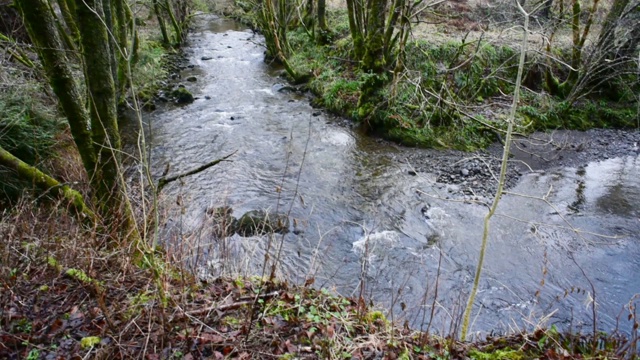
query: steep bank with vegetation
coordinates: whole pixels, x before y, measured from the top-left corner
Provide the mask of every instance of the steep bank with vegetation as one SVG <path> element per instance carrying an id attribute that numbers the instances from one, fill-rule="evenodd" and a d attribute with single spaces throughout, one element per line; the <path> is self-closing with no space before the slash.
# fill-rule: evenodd
<path id="1" fill-rule="evenodd" d="M 358 52 L 354 33 L 373 38 L 377 33 L 360 24 L 360 30 L 354 32 L 353 17 L 371 18 L 367 10 L 340 7 L 326 11 L 326 28 L 318 24 L 314 7 L 296 12 L 282 9 L 279 2 L 269 2 L 261 7 L 251 2 L 240 3 L 246 13 L 234 12 L 267 35 L 267 55 L 285 64 L 287 74 L 294 83 L 306 82 L 317 96 L 316 104 L 351 118 L 374 133 L 406 145 L 472 150 L 502 139 L 509 105 L 508 97 L 514 89 L 520 34 L 511 29 L 514 22 L 522 23 L 521 17 L 510 13 L 512 5 L 501 2 L 487 15 L 487 8 L 470 2 L 431 8 L 420 2 L 417 5 L 396 1 L 393 4 L 397 18 L 387 13 L 382 47 L 376 54 L 380 66 L 374 68 Z M 616 6 L 634 7 L 630 2 L 609 2 L 568 8 L 555 4 L 534 28 L 523 83 L 524 91 L 519 107 L 516 132 L 527 133 L 539 129 L 638 128 L 638 93 L 640 90 L 636 52 L 624 50 L 624 44 L 637 43 L 637 24 L 629 30 L 625 26 L 636 20 L 637 15 L 615 13 Z M 620 44 L 605 43 L 613 30 Z M 422 23 L 438 23 L 437 28 L 421 29 Z M 603 14 L 610 14 L 605 22 L 596 19 Z M 411 22 L 402 23 L 402 16 L 410 16 Z M 419 12 L 422 5 L 430 10 Z"/>

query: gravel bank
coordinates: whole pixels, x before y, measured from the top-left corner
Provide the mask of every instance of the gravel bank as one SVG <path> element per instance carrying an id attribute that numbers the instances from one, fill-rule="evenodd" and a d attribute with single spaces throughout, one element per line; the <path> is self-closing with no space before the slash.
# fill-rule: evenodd
<path id="1" fill-rule="evenodd" d="M 640 131 L 629 130 L 594 129 L 585 132 L 575 131 L 557 131 L 546 133 L 535 133 L 525 138 L 516 138 L 512 146 L 507 178 L 507 188 L 514 186 L 522 175 L 534 171 L 547 171 L 562 167 L 573 167 L 586 166 L 590 162 L 625 156 L 637 156 L 640 151 Z M 437 182 L 446 185 L 452 197 L 491 198 L 497 187 L 496 179 L 500 170 L 500 161 L 503 149 L 502 144 L 496 143 L 485 150 L 472 153 L 450 150 L 439 150 L 402 148 L 398 160 L 410 164 L 417 173 L 430 173 L 436 175 Z"/>

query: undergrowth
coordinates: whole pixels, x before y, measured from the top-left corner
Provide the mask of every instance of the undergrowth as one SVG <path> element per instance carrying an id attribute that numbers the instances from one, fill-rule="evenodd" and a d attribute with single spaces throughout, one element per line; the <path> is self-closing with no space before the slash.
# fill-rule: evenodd
<path id="1" fill-rule="evenodd" d="M 31 71 L 22 71 L 17 68 L 9 68 L 5 67 L 1 76 L 3 84 L 0 88 L 0 146 L 29 164 L 37 166 L 42 168 L 43 163 L 53 155 L 52 149 L 60 139 L 61 132 L 66 128 L 65 123 L 55 111 L 55 103 L 48 98 L 43 87 L 34 80 Z M 0 202 L 12 202 L 18 199 L 23 189 L 30 185 L 14 177 L 12 172 L 0 166 Z"/>
<path id="2" fill-rule="evenodd" d="M 349 34 L 346 11 L 334 11 L 328 16 L 331 42 L 327 45 L 318 45 L 309 32 L 301 28 L 291 30 L 287 36 L 292 49 L 289 62 L 298 72 L 314 74 L 308 86 L 317 96 L 314 103 L 338 114 L 352 118 L 372 132 L 405 145 L 470 150 L 485 147 L 500 138 L 496 135 L 504 130 L 508 96 L 512 91 L 517 68 L 517 50 L 512 45 L 498 44 L 483 40 L 468 41 L 464 39 L 440 43 L 423 40 L 411 40 L 405 49 L 404 70 L 399 73 L 388 72 L 382 76 L 384 83 L 365 103 L 361 102 L 361 93 L 370 75 L 362 72 L 349 55 L 353 48 Z M 612 80 L 611 85 L 615 90 L 600 89 L 570 104 L 546 95 L 540 76 L 540 66 L 546 62 L 543 56 L 531 55 L 527 60 L 525 82 L 532 86 L 520 104 L 518 133 L 549 129 L 632 128 L 637 126 L 637 115 L 635 89 L 638 80 L 634 78 Z M 372 108 L 373 112 L 365 118 L 359 116 L 361 108 Z"/>

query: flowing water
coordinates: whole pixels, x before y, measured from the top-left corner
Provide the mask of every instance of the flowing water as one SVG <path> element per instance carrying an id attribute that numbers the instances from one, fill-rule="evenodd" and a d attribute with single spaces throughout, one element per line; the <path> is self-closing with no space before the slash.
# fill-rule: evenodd
<path id="1" fill-rule="evenodd" d="M 229 161 L 167 186 L 162 193 L 167 222 L 163 233 L 168 242 L 202 250 L 197 260 L 213 275 L 232 270 L 248 274 L 260 274 L 267 248 L 277 249 L 282 240 L 278 276 L 299 284 L 312 277 L 316 286 L 323 286 L 345 295 L 365 295 L 387 310 L 394 320 L 406 320 L 415 328 L 424 328 L 431 320 L 431 329 L 446 333 L 454 327 L 464 306 L 477 261 L 486 205 L 446 201 L 447 189 L 428 173 L 411 176 L 408 166 L 394 160 L 398 152 L 414 151 L 379 142 L 341 125 L 341 121 L 312 108 L 304 95 L 283 91 L 284 81 L 276 76 L 279 70 L 265 63 L 261 38 L 233 21 L 203 16 L 190 36 L 187 53 L 194 68 L 183 71 L 183 78 L 194 74 L 199 80 L 185 85 L 199 98 L 187 107 L 169 106 L 144 116 L 150 127 L 152 166 L 160 172 L 170 163 L 170 174 L 180 173 L 235 152 Z M 589 330 L 594 286 L 599 329 L 611 331 L 616 325 L 616 318 L 640 287 L 640 164 L 637 156 L 591 163 L 582 168 L 566 168 L 524 175 L 512 191 L 521 195 L 505 195 L 491 224 L 489 245 L 476 306 L 473 331 L 529 329 L 539 322 Z M 212 235 L 212 221 L 206 209 L 229 205 L 237 218 L 248 210 L 261 209 L 290 214 L 292 232 L 285 235 L 244 237 L 235 234 L 221 240 Z M 628 329 L 625 312 L 619 328 Z M 278 257 L 275 249 L 268 260 Z"/>

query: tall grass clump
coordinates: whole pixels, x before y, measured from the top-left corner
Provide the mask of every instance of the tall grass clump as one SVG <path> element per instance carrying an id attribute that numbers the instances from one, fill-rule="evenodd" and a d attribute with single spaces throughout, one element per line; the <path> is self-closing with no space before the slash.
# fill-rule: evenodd
<path id="1" fill-rule="evenodd" d="M 22 160 L 29 164 L 41 167 L 42 163 L 53 155 L 51 150 L 59 138 L 60 133 L 66 128 L 64 121 L 56 114 L 54 102 L 46 96 L 43 86 L 24 76 L 5 73 L 5 80 L 9 80 L 0 89 L 0 146 L 9 151 Z M 14 173 L 0 166 L 0 202 L 14 202 L 23 190 L 30 186 L 26 183 L 16 178 Z"/>

